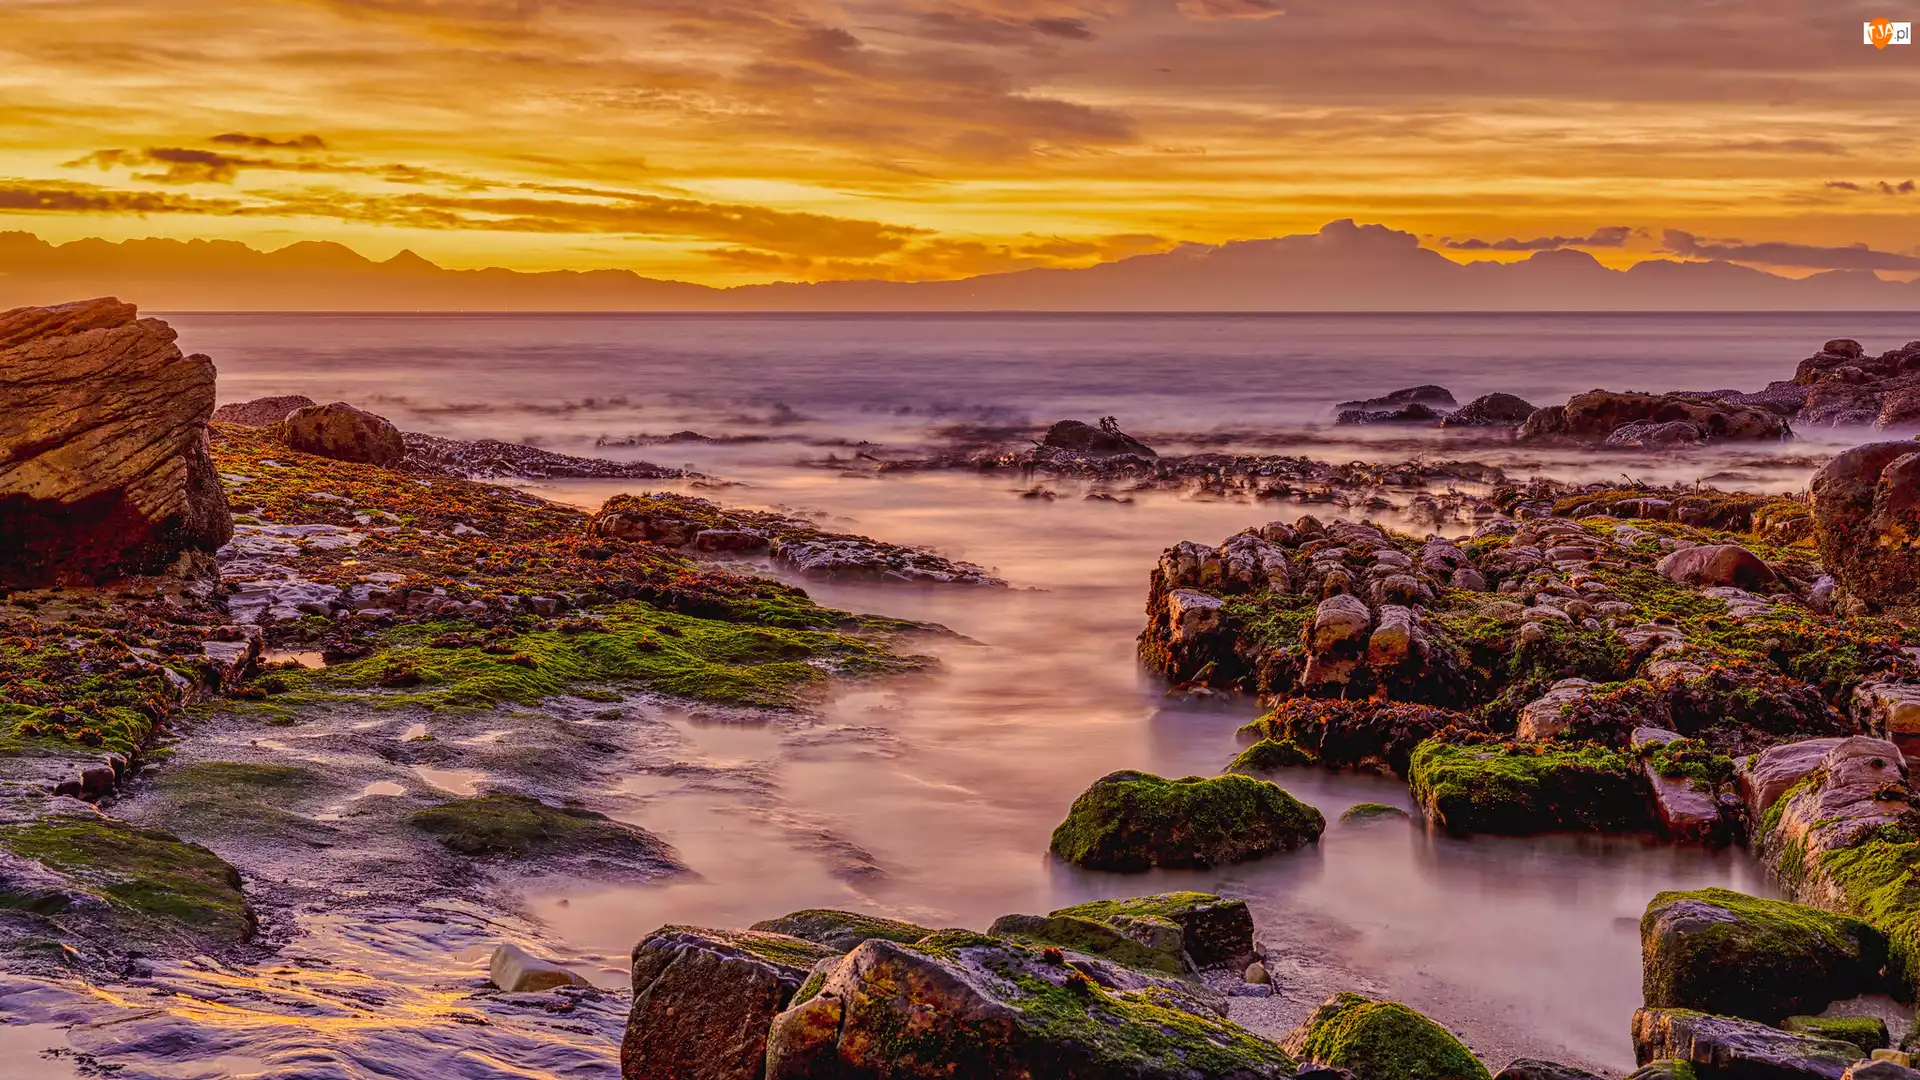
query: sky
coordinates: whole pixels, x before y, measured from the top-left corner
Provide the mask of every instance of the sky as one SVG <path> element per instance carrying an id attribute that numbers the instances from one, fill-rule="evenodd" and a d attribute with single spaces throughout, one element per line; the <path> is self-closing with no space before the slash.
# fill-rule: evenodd
<path id="1" fill-rule="evenodd" d="M 1729 258 L 1788 275 L 1861 266 L 1908 278 L 1920 269 L 1920 48 L 1865 46 L 1863 20 L 1915 16 L 1876 2 L 1465 0 L 489 0 L 0 0 L 0 230 L 24 230 L 56 243 L 91 237 L 233 238 L 263 249 L 327 239 L 380 259 L 407 248 L 448 267 L 613 268 L 712 284 L 852 278 L 941 279 L 1036 266 L 1081 266 L 1174 246 L 1310 232 L 1336 217 L 1386 223 L 1455 259 L 1514 259 L 1544 248 L 1577 247 L 1618 268 L 1649 258 Z"/>

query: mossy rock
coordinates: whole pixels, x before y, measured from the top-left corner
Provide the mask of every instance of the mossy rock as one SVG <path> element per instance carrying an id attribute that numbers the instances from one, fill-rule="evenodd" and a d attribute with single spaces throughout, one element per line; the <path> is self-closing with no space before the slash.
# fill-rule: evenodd
<path id="1" fill-rule="evenodd" d="M 1127 967 L 1177 976 L 1189 976 L 1193 971 L 1183 952 L 1180 929 L 1166 920 L 1136 920 L 1126 928 L 1094 919 L 1057 913 L 1047 916 L 1013 914 L 998 918 L 989 928 L 988 935 L 1043 945 L 1049 945 L 1080 954 L 1102 958 Z"/>
<path id="2" fill-rule="evenodd" d="M 1141 871 L 1154 867 L 1202 867 L 1235 863 L 1315 842 L 1326 826 L 1322 813 L 1268 782 L 1237 775 L 1208 778 L 1193 776 L 1172 780 L 1136 771 L 1120 771 L 1099 779 L 1075 801 L 1065 821 L 1053 832 L 1051 850 L 1065 860 L 1089 868 L 1119 871 Z"/>
<path id="3" fill-rule="evenodd" d="M 1240 752 L 1227 766 L 1226 772 L 1236 774 L 1249 774 L 1271 772 L 1284 768 L 1317 765 L 1319 760 L 1311 753 L 1292 741 L 1264 738 Z"/>
<path id="4" fill-rule="evenodd" d="M 1852 846 L 1824 854 L 1817 867 L 1800 867 L 1802 873 L 1814 872 L 1838 889 L 1844 907 L 1886 933 L 1889 938 L 1888 974 L 1891 987 L 1906 999 L 1920 994 L 1920 842 L 1900 828 L 1882 828 Z M 1768 812 L 1766 820 L 1775 825 L 1788 798 L 1783 796 Z M 1782 859 L 1783 870 L 1788 860 Z"/>
<path id="5" fill-rule="evenodd" d="M 1553 831 L 1630 832 L 1652 827 L 1651 792 L 1636 756 L 1596 746 L 1485 743 L 1460 745 L 1431 739 L 1414 750 L 1408 771 L 1411 793 L 1435 823 L 1455 834 L 1483 833 L 1521 835 Z"/>
<path id="6" fill-rule="evenodd" d="M 438 839 L 447 848 L 462 855 L 508 859 L 593 858 L 638 869 L 663 871 L 682 868 L 670 846 L 643 830 L 615 821 L 599 813 L 571 807 L 555 807 L 521 794 L 492 793 L 444 802 L 415 812 L 407 819 L 416 828 Z"/>
<path id="7" fill-rule="evenodd" d="M 1625 1080 L 1698 1080 L 1698 1075 L 1691 1062 L 1674 1059 L 1660 1059 L 1645 1064 L 1629 1075 Z"/>
<path id="8" fill-rule="evenodd" d="M 1038 942 L 1105 959 L 1141 970 L 1189 977 L 1197 969 L 1221 968 L 1242 969 L 1254 959 L 1254 924 L 1246 903 L 1192 890 L 1128 898 L 1093 901 L 1056 910 L 1045 916 L 1005 915 L 988 929 L 991 935 Z"/>
<path id="9" fill-rule="evenodd" d="M 1289 1035 L 1282 1047 L 1297 1058 L 1351 1071 L 1358 1080 L 1491 1080 L 1488 1071 L 1465 1046 L 1442 1026 L 1399 1003 L 1375 1001 L 1353 993 L 1341 993 L 1327 1000 Z"/>
<path id="10" fill-rule="evenodd" d="M 1891 1047 L 1891 1038 L 1885 1021 L 1878 1017 L 1857 1017 L 1790 1016 L 1780 1024 L 1784 1030 L 1850 1043 L 1860 1048 L 1863 1057 L 1876 1050 Z"/>
<path id="11" fill-rule="evenodd" d="M 1340 814 L 1339 821 L 1346 824 L 1369 824 L 1393 820 L 1404 821 L 1410 820 L 1411 815 L 1404 809 L 1384 804 L 1371 802 L 1356 804 L 1348 808 Z"/>
<path id="12" fill-rule="evenodd" d="M 1719 888 L 1661 892 L 1651 902 L 1641 922 L 1644 997 L 1648 1008 L 1685 1009 L 1775 1023 L 1793 1015 L 1817 1012 L 1833 1001 L 1884 989 L 1881 973 L 1888 956 L 1886 936 L 1862 920 L 1799 904 L 1758 898 Z"/>
<path id="13" fill-rule="evenodd" d="M 907 922 L 835 909 L 803 909 L 780 917 L 755 923 L 750 927 L 751 931 L 781 934 L 820 944 L 845 953 L 863 941 L 876 938 L 900 942 L 915 942 L 935 932 L 931 929 Z"/>
<path id="14" fill-rule="evenodd" d="M 242 891 L 239 872 L 212 852 L 161 830 L 146 829 L 106 817 L 89 818 L 50 816 L 27 822 L 0 826 L 0 849 L 40 864 L 66 880 L 68 902 L 58 903 L 42 890 L 33 897 L 13 897 L 15 910 L 36 911 L 59 922 L 97 911 L 111 921 L 131 920 L 157 931 L 148 941 L 162 945 L 177 940 L 187 949 L 245 943 L 253 934 L 257 923 Z M 101 905 L 71 903 L 80 896 L 100 901 Z"/>
<path id="15" fill-rule="evenodd" d="M 887 1076 L 897 1080 L 931 1080 L 954 1077 L 1045 1077 L 1049 1080 L 1276 1080 L 1293 1075 L 1295 1064 L 1280 1048 L 1209 1011 L 1193 1008 L 1195 999 L 1158 984 L 1123 990 L 1101 985 L 1041 947 L 958 931 L 912 945 L 870 939 L 826 970 L 820 990 L 774 1018 L 768 1038 L 766 1080 L 838 1076 Z"/>

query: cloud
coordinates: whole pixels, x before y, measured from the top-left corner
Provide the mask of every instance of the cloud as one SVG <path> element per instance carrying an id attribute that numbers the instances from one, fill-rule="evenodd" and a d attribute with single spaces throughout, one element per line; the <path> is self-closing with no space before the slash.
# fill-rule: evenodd
<path id="1" fill-rule="evenodd" d="M 1568 248 L 1601 247 L 1619 248 L 1637 233 L 1631 226 L 1608 226 L 1596 229 L 1590 236 L 1582 237 L 1550 236 L 1524 240 L 1511 237 L 1493 241 L 1476 238 L 1455 239 L 1451 237 L 1441 237 L 1441 244 L 1449 249 L 1515 252 L 1547 251 Z"/>
<path id="2" fill-rule="evenodd" d="M 1909 179 L 1896 185 L 1883 181 L 1879 182 L 1878 187 L 1882 194 L 1889 195 L 1901 195 L 1913 193 L 1916 189 L 1915 180 Z"/>
<path id="3" fill-rule="evenodd" d="M 1862 188 L 1860 184 L 1848 181 L 1827 181 L 1824 186 L 1828 188 L 1856 192 L 1861 191 Z"/>
<path id="4" fill-rule="evenodd" d="M 1738 240 L 1709 240 L 1680 230 L 1668 229 L 1662 234 L 1666 250 L 1672 253 L 1696 258 L 1799 268 L 1853 270 L 1920 270 L 1920 257 L 1872 249 L 1863 243 L 1839 247 L 1825 247 L 1782 242 L 1744 243 Z"/>
<path id="5" fill-rule="evenodd" d="M 1190 18 L 1202 20 L 1235 20 L 1272 18 L 1284 14 L 1284 9 L 1278 0 L 1177 0 L 1176 8 Z"/>
<path id="6" fill-rule="evenodd" d="M 207 150 L 157 147 L 137 151 L 114 149 L 96 151 L 76 160 L 64 163 L 64 167 L 75 168 L 93 165 L 105 171 L 118 167 L 136 168 L 147 165 L 162 166 L 163 173 L 133 173 L 133 179 L 147 182 L 178 185 L 202 183 L 231 183 L 242 169 L 258 167 L 272 168 L 279 167 L 273 160 L 244 158 Z"/>
<path id="7" fill-rule="evenodd" d="M 1864 183 L 1849 181 L 1825 181 L 1824 188 L 1850 192 L 1876 192 L 1883 195 L 1894 196 L 1914 194 L 1920 187 L 1913 178 L 1896 183 L 1883 180 Z"/>
<path id="8" fill-rule="evenodd" d="M 0 212 L 107 214 L 167 214 L 180 213 L 226 215 L 240 212 L 241 204 L 232 200 L 210 200 L 169 193 L 118 191 L 90 185 L 23 182 L 0 182 Z"/>
<path id="9" fill-rule="evenodd" d="M 299 136 L 286 140 L 276 140 L 272 138 L 238 133 L 224 133 L 213 137 L 208 141 L 219 145 L 240 146 L 258 149 L 287 149 L 305 151 L 322 151 L 327 149 L 327 143 L 317 135 L 309 134 Z"/>

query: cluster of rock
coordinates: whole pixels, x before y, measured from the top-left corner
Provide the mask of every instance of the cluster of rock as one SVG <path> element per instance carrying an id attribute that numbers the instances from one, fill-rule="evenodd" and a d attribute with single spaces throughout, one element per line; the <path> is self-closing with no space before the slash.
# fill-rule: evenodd
<path id="1" fill-rule="evenodd" d="M 766 556 L 772 563 L 811 580 L 887 582 L 1004 587 L 1007 583 L 980 567 L 923 549 L 897 545 L 851 534 L 829 532 L 803 520 L 769 512 L 726 509 L 708 500 L 668 493 L 617 496 L 608 500 L 589 522 L 589 535 L 604 541 L 639 542 L 701 555 Z"/>
<path id="2" fill-rule="evenodd" d="M 1858 340 L 1838 339 L 1827 342 L 1818 353 L 1800 362 L 1791 381 L 1771 383 L 1765 392 L 1791 404 L 1800 423 L 1810 426 L 1870 426 L 1883 431 L 1920 424 L 1920 341 L 1913 341 L 1875 357 L 1868 356 Z"/>
<path id="3" fill-rule="evenodd" d="M 1920 457 L 1920 441 L 1898 441 L 1862 445 L 1838 455 L 1818 472 L 1810 484 L 1814 531 L 1822 560 L 1839 583 L 1839 603 L 1854 613 L 1912 606 L 1920 583 Z"/>

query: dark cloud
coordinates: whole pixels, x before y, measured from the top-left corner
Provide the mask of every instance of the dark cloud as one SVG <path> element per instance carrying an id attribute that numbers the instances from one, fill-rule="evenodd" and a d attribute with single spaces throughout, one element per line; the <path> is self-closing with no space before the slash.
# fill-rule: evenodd
<path id="1" fill-rule="evenodd" d="M 1857 183 L 1846 181 L 1827 181 L 1824 186 L 1828 188 L 1849 191 L 1857 192 L 1862 190 L 1861 186 Z"/>
<path id="2" fill-rule="evenodd" d="M 168 193 L 120 191 L 79 184 L 21 183 L 0 183 L 0 212 L 35 212 L 137 215 L 179 213 L 229 215 L 240 211 L 241 204 L 232 200 L 210 200 Z"/>
<path id="3" fill-rule="evenodd" d="M 1909 179 L 1896 185 L 1885 181 L 1879 182 L 1878 187 L 1882 194 L 1891 195 L 1901 195 L 1913 193 L 1916 189 L 1915 180 Z"/>
<path id="4" fill-rule="evenodd" d="M 1178 0 L 1176 5 L 1179 11 L 1190 18 L 1204 20 L 1265 19 L 1285 14 L 1284 6 L 1277 0 Z"/>
<path id="5" fill-rule="evenodd" d="M 1915 180 L 1909 179 L 1896 183 L 1883 180 L 1864 183 L 1849 181 L 1826 181 L 1824 187 L 1828 189 L 1852 192 L 1876 192 L 1883 195 L 1896 196 L 1912 194 L 1920 189 Z"/>
<path id="6" fill-rule="evenodd" d="M 1853 270 L 1920 270 L 1920 257 L 1872 249 L 1863 243 L 1840 247 L 1825 247 L 1782 242 L 1745 243 L 1734 239 L 1716 240 L 1701 238 L 1682 230 L 1666 229 L 1663 234 L 1666 249 L 1675 254 L 1697 258 L 1797 268 Z"/>
<path id="7" fill-rule="evenodd" d="M 1462 238 L 1442 237 L 1441 244 L 1449 249 L 1515 252 L 1547 251 L 1573 247 L 1622 247 L 1637 231 L 1628 226 L 1600 227 L 1587 237 L 1569 237 L 1563 236 L 1541 237 L 1525 240 L 1511 237 L 1492 241 L 1476 238 Z"/>
<path id="8" fill-rule="evenodd" d="M 317 135 L 307 134 L 284 140 L 239 133 L 225 133 L 212 137 L 209 141 L 216 145 L 239 146 L 257 149 L 286 149 L 304 151 L 322 151 L 328 148 L 326 142 Z"/>
<path id="9" fill-rule="evenodd" d="M 104 171 L 119 167 L 136 168 L 159 165 L 165 171 L 156 173 L 134 173 L 134 179 L 163 184 L 230 183 L 243 168 L 278 167 L 275 161 L 232 156 L 215 151 L 185 148 L 156 147 L 139 150 L 110 149 L 97 151 L 63 164 L 70 168 L 96 166 Z"/>

